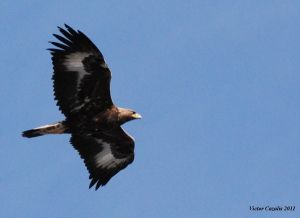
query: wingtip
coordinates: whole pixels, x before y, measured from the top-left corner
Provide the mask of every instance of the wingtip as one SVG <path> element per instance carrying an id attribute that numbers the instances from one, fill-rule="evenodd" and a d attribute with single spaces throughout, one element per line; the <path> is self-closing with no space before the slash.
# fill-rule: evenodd
<path id="1" fill-rule="evenodd" d="M 35 129 L 32 129 L 28 130 L 22 132 L 22 137 L 29 138 L 31 138 L 41 136 L 43 135 L 39 130 Z"/>
<path id="2" fill-rule="evenodd" d="M 98 186 L 97 184 L 95 187 L 95 191 L 97 191 L 101 185 Z M 90 190 L 93 186 L 94 185 L 91 186 L 90 184 L 89 188 Z"/>
<path id="3" fill-rule="evenodd" d="M 68 25 L 69 24 L 64 23 L 65 28 L 67 28 L 69 30 L 73 30 L 73 28 Z"/>
<path id="4" fill-rule="evenodd" d="M 97 181 L 96 179 L 92 179 L 89 186 L 89 189 L 93 187 Z"/>
<path id="5" fill-rule="evenodd" d="M 45 49 L 49 51 L 50 51 L 51 54 L 62 52 L 64 51 L 60 49 L 50 48 Z"/>
<path id="6" fill-rule="evenodd" d="M 98 179 L 93 178 L 90 183 L 89 188 L 90 190 L 95 184 L 95 191 L 96 191 L 102 186 L 104 185 L 100 182 L 102 181 L 96 180 Z"/>
<path id="7" fill-rule="evenodd" d="M 61 26 L 57 26 L 57 29 L 60 31 L 64 30 L 64 27 L 68 29 L 73 29 L 67 24 L 65 23 Z"/>
<path id="8" fill-rule="evenodd" d="M 98 190 L 101 185 L 101 182 L 99 180 L 95 187 L 95 190 Z"/>

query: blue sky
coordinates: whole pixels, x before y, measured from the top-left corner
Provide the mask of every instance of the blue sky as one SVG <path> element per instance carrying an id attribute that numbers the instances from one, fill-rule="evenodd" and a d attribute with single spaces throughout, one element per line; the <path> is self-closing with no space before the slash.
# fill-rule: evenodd
<path id="1" fill-rule="evenodd" d="M 2 0 L 0 4 L 1 39 L 0 46 L 1 59 L 0 66 L 2 78 L 0 82 L 1 111 L 0 150 L 0 217 L 131 217 L 168 217 L 172 218 L 199 217 L 300 217 L 300 167 L 300 100 L 300 5 L 299 1 L 210 1 L 189 0 L 143 1 L 139 0 L 125 1 L 52 1 L 48 3 L 40 1 L 14 1 Z M 20 134 L 23 130 L 64 119 L 53 99 L 51 76 L 52 70 L 49 52 L 44 49 L 51 46 L 46 42 L 53 40 L 52 33 L 57 33 L 56 27 L 65 23 L 86 33 L 102 51 L 113 74 L 112 85 L 113 100 L 119 106 L 133 108 L 143 115 L 143 119 L 128 123 L 123 127 L 136 138 L 135 162 L 114 177 L 107 185 L 96 192 L 88 189 L 88 174 L 82 161 L 69 143 L 69 135 L 49 136 L 32 139 L 21 138 Z M 249 210 L 250 205 L 259 206 L 296 206 L 296 212 L 254 212 Z"/>

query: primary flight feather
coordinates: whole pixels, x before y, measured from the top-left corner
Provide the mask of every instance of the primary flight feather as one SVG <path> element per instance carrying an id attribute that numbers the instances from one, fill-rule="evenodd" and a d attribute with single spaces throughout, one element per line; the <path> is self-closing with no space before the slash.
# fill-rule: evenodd
<path id="1" fill-rule="evenodd" d="M 121 125 L 128 121 L 142 118 L 139 114 L 130 109 L 121 108 L 114 105 L 110 93 L 110 87 L 111 73 L 100 51 L 86 35 L 79 31 L 76 31 L 66 24 L 65 28 L 57 27 L 62 35 L 52 34 L 60 42 L 49 42 L 56 47 L 48 49 L 51 53 L 54 72 L 52 77 L 54 90 L 54 95 L 60 110 L 65 116 L 65 120 L 52 124 L 43 126 L 23 132 L 23 136 L 28 138 L 40 136 L 47 134 L 55 134 L 70 133 L 71 137 L 70 141 L 74 148 L 78 151 L 86 166 L 90 174 L 90 188 L 95 185 L 96 190 L 101 186 L 105 185 L 113 176 L 123 169 L 134 160 L 134 139 L 121 128 Z"/>

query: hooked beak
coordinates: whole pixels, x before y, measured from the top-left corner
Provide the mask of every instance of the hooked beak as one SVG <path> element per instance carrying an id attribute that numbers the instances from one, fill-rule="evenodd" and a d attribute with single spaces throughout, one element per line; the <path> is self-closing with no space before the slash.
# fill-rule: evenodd
<path id="1" fill-rule="evenodd" d="M 141 119 L 142 117 L 140 114 L 136 113 L 131 116 L 135 119 Z"/>

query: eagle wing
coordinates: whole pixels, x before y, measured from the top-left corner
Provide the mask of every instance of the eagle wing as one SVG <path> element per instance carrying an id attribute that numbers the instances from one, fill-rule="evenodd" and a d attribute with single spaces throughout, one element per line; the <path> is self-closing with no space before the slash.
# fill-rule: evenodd
<path id="1" fill-rule="evenodd" d="M 76 31 L 67 25 L 65 25 L 66 29 L 58 27 L 59 31 L 63 36 L 53 34 L 60 42 L 49 42 L 57 48 L 53 48 L 47 49 L 51 51 L 54 73 L 52 78 L 54 82 L 54 93 L 57 104 L 62 112 L 66 117 L 83 109 L 90 109 L 94 107 L 98 112 L 106 109 L 113 105 L 110 93 L 110 87 L 111 73 L 106 63 L 102 54 L 89 38 L 80 31 Z"/>
<path id="2" fill-rule="evenodd" d="M 81 133 L 79 134 L 73 133 L 70 141 L 74 148 L 78 151 L 86 166 L 90 174 L 90 188 L 96 184 L 96 191 L 100 186 L 104 186 L 111 178 L 121 170 L 125 168 L 128 164 L 132 163 L 134 159 L 134 140 L 120 127 L 106 132 L 88 133 Z"/>

